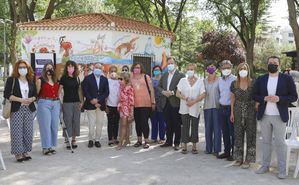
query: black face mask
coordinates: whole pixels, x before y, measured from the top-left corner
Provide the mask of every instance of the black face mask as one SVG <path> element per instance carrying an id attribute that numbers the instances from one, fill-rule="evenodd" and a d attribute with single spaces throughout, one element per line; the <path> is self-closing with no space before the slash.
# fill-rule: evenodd
<path id="1" fill-rule="evenodd" d="M 278 70 L 278 65 L 272 64 L 268 64 L 268 71 L 271 73 L 276 73 Z"/>
<path id="2" fill-rule="evenodd" d="M 52 75 L 54 75 L 54 71 L 51 69 L 50 69 L 46 71 L 48 75 L 54 76 Z"/>

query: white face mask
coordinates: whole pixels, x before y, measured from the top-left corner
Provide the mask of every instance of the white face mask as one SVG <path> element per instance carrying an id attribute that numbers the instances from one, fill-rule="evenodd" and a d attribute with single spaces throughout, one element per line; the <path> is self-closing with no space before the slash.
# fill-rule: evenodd
<path id="1" fill-rule="evenodd" d="M 244 78 L 248 76 L 248 71 L 246 70 L 242 70 L 238 72 L 240 73 L 239 74 L 241 78 Z"/>
<path id="2" fill-rule="evenodd" d="M 28 72 L 27 68 L 21 68 L 19 69 L 18 70 L 19 74 L 22 76 L 26 76 Z"/>
<path id="3" fill-rule="evenodd" d="M 223 70 L 222 71 L 222 75 L 225 76 L 229 76 L 231 73 L 231 69 L 225 69 Z"/>
<path id="4" fill-rule="evenodd" d="M 186 74 L 187 74 L 188 78 L 190 78 L 194 76 L 194 71 L 192 70 L 188 70 Z"/>
<path id="5" fill-rule="evenodd" d="M 117 74 L 116 72 L 112 72 L 111 74 L 111 78 L 116 78 Z"/>

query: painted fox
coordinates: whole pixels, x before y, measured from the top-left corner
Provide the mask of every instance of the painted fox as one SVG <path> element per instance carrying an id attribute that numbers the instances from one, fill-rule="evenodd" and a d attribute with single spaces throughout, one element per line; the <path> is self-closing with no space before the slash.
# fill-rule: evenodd
<path id="1" fill-rule="evenodd" d="M 124 54 L 125 55 L 130 52 L 134 49 L 135 49 L 136 41 L 137 40 L 140 38 L 138 37 L 131 39 L 129 42 L 120 44 L 117 48 L 116 46 L 115 52 L 117 55 L 121 55 L 123 52 Z"/>

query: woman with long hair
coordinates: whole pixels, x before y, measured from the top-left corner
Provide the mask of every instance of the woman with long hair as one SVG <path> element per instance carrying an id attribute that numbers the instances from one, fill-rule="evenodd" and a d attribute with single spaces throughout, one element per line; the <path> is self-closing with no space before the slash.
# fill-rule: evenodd
<path id="1" fill-rule="evenodd" d="M 43 68 L 41 77 L 36 81 L 37 91 L 39 95 L 37 114 L 37 119 L 39 123 L 40 133 L 41 137 L 42 151 L 44 155 L 48 155 L 56 153 L 55 147 L 57 146 L 57 137 L 59 122 L 59 117 L 61 104 L 60 103 L 58 94 L 59 86 L 56 75 L 54 69 L 54 65 L 51 63 L 47 63 Z"/>
<path id="2" fill-rule="evenodd" d="M 29 153 L 32 149 L 33 131 L 33 120 L 34 118 L 33 113 L 36 109 L 34 102 L 36 100 L 37 96 L 36 86 L 34 82 L 34 74 L 32 69 L 27 62 L 23 60 L 18 60 L 14 65 L 12 74 L 7 80 L 5 86 L 4 94 L 4 98 L 9 99 L 11 102 L 10 128 L 11 146 L 11 152 L 15 157 L 18 162 L 28 161 L 28 160 L 32 159 Z"/>
<path id="3" fill-rule="evenodd" d="M 250 167 L 250 163 L 255 163 L 256 155 L 256 115 L 255 102 L 252 98 L 253 83 L 250 77 L 250 69 L 248 63 L 242 63 L 238 65 L 237 72 L 237 80 L 231 84 L 231 113 L 230 120 L 234 123 L 235 135 L 235 147 L 233 156 L 236 161 L 235 165 L 240 166 L 245 169 Z M 245 132 L 246 134 L 246 140 L 247 150 L 248 151 L 244 152 L 244 142 Z M 243 160 L 245 152 L 245 160 Z"/>
<path id="4" fill-rule="evenodd" d="M 68 136 L 73 138 L 68 138 L 71 140 L 72 148 L 77 148 L 76 139 L 77 136 L 80 136 L 80 118 L 81 108 L 83 104 L 83 100 L 82 91 L 80 85 L 80 80 L 78 76 L 79 74 L 78 66 L 74 61 L 68 60 L 65 65 L 63 74 L 60 80 L 60 87 L 59 92 L 63 92 L 62 108 L 63 112 L 63 117 L 68 135 Z M 67 149 L 71 149 L 71 145 L 67 142 L 67 146 L 66 147 Z M 66 137 L 66 135 L 64 132 L 64 137 Z"/>

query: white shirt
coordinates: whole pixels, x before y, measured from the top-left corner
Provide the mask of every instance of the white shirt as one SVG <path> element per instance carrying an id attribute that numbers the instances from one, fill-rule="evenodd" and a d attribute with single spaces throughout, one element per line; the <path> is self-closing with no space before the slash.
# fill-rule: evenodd
<path id="1" fill-rule="evenodd" d="M 120 85 L 119 81 L 118 80 L 108 79 L 109 87 L 109 95 L 107 101 L 107 105 L 113 107 L 117 107 L 117 106 L 119 102 Z"/>
<path id="2" fill-rule="evenodd" d="M 170 85 L 175 72 L 176 72 L 176 68 L 175 71 L 174 69 L 172 73 L 169 72 L 168 74 L 167 85 L 167 90 L 169 90 Z"/>
<path id="3" fill-rule="evenodd" d="M 100 76 L 98 77 L 95 75 L 94 75 L 96 80 L 97 86 L 98 90 L 99 89 L 100 81 Z"/>
<path id="4" fill-rule="evenodd" d="M 189 82 L 187 78 L 182 78 L 179 82 L 177 86 L 178 90 L 180 91 L 182 95 L 190 99 L 195 99 L 200 95 L 205 92 L 205 88 L 203 80 L 198 78 L 197 80 L 192 87 L 191 87 Z M 187 102 L 186 101 L 181 99 L 180 102 L 180 106 L 179 113 L 182 114 L 188 114 L 194 117 L 198 118 L 200 111 L 200 102 L 197 102 L 197 103 L 190 107 L 187 106 Z"/>
<path id="5" fill-rule="evenodd" d="M 19 79 L 18 78 L 19 81 L 20 89 L 22 96 L 22 98 L 28 98 L 29 90 L 28 82 L 26 82 L 28 81 L 24 82 Z"/>
<path id="6" fill-rule="evenodd" d="M 267 87 L 268 95 L 271 96 L 276 95 L 276 92 L 278 80 L 278 76 L 274 77 L 269 76 L 268 83 L 267 82 Z M 280 115 L 278 110 L 277 105 L 276 103 L 268 102 L 267 102 L 265 111 L 265 115 Z"/>

